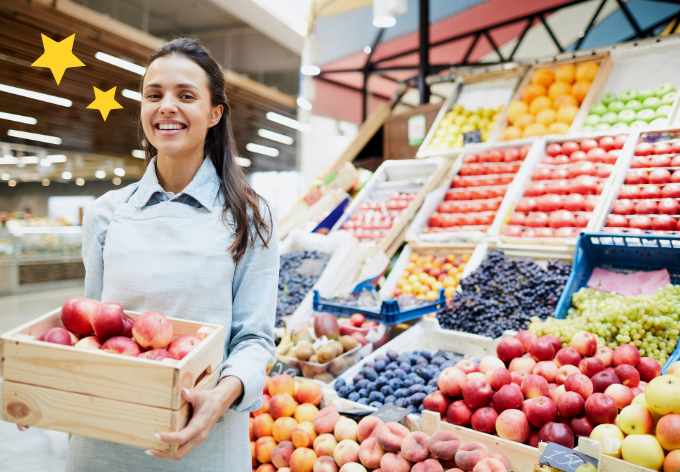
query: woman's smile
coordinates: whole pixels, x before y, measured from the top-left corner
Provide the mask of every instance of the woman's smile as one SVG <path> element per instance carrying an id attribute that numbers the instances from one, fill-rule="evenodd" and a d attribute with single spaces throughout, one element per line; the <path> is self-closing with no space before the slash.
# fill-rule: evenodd
<path id="1" fill-rule="evenodd" d="M 185 131 L 188 127 L 185 123 L 175 120 L 160 120 L 153 125 L 156 133 L 162 137 L 168 137 L 175 136 Z"/>

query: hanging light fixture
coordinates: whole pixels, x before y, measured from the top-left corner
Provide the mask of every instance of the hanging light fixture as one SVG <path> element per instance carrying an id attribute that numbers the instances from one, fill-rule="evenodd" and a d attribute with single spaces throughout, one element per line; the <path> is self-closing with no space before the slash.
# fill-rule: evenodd
<path id="1" fill-rule="evenodd" d="M 301 91 L 297 101 L 298 106 L 304 110 L 310 111 L 312 108 L 312 104 L 316 98 L 316 89 L 314 80 L 311 76 L 306 76 L 301 80 L 300 87 Z"/>
<path id="2" fill-rule="evenodd" d="M 395 15 L 399 14 L 403 14 L 407 12 L 407 0 L 373 0 L 373 25 L 380 28 L 386 28 L 394 26 L 396 23 Z"/>
<path id="3" fill-rule="evenodd" d="M 312 76 L 320 74 L 320 69 L 319 65 L 321 60 L 321 45 L 320 41 L 314 32 L 311 32 L 304 42 L 301 60 L 301 67 L 300 72 L 304 75 Z"/>

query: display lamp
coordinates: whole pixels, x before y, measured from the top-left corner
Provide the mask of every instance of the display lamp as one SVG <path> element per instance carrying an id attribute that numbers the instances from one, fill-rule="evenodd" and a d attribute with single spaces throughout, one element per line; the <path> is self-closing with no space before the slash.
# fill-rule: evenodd
<path id="1" fill-rule="evenodd" d="M 395 15 L 399 14 L 403 14 L 407 12 L 407 0 L 373 0 L 373 25 L 379 28 L 386 28 L 394 26 L 396 23 Z"/>
<path id="2" fill-rule="evenodd" d="M 312 76 L 318 75 L 320 73 L 320 69 L 319 65 L 321 60 L 321 45 L 320 41 L 314 32 L 311 32 L 304 42 L 301 59 L 301 68 L 300 70 L 303 75 Z"/>

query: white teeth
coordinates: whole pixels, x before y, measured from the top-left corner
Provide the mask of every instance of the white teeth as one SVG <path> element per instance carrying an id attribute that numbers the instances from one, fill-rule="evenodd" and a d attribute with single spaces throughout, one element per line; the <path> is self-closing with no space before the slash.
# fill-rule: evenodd
<path id="1" fill-rule="evenodd" d="M 183 129 L 183 125 L 179 124 L 168 124 L 162 123 L 158 125 L 159 129 L 164 130 L 168 130 Z"/>

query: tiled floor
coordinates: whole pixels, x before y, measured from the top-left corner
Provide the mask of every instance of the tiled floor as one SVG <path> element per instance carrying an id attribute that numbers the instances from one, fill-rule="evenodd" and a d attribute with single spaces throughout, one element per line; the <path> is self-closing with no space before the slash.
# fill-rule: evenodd
<path id="1" fill-rule="evenodd" d="M 65 460 L 68 447 L 68 435 L 64 433 L 33 428 L 23 432 L 18 431 L 14 424 L 0 421 L 0 472 L 61 472 L 65 470 Z M 58 307 L 69 297 L 83 294 L 83 286 L 4 297 L 0 297 L 0 334 L 10 330 Z"/>

